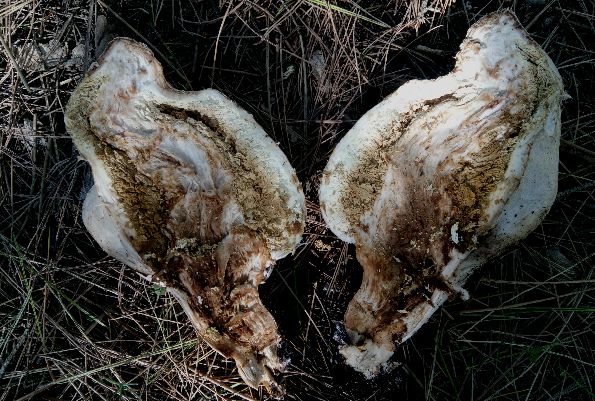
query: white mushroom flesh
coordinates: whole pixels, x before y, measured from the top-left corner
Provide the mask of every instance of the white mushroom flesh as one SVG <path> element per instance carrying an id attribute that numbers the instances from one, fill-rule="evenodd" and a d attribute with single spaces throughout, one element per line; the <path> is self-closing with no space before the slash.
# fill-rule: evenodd
<path id="1" fill-rule="evenodd" d="M 550 58 L 528 35 L 514 15 L 506 11 L 487 15 L 470 28 L 457 56 L 455 69 L 449 74 L 434 80 L 408 82 L 364 115 L 337 145 L 324 171 L 319 194 L 323 216 L 333 232 L 343 240 L 356 245 L 357 258 L 363 268 L 363 283 L 346 311 L 345 323 L 352 342 L 341 350 L 348 364 L 369 377 L 378 373 L 393 354 L 395 345 L 410 338 L 451 295 L 458 293 L 466 297 L 463 286 L 469 275 L 484 262 L 525 237 L 540 224 L 553 202 L 557 191 L 558 152 L 560 132 L 560 104 L 565 95 L 560 75 Z"/>
<path id="2" fill-rule="evenodd" d="M 95 184 L 84 201 L 83 218 L 87 229 L 107 253 L 154 281 L 161 283 L 176 297 L 204 340 L 220 353 L 235 359 L 240 373 L 247 384 L 255 388 L 264 385 L 273 395 L 282 392 L 271 373 L 283 367 L 276 355 L 279 339 L 276 323 L 259 298 L 258 287 L 276 260 L 294 251 L 301 238 L 305 222 L 304 196 L 299 182 L 285 155 L 248 113 L 216 90 L 185 92 L 172 89 L 164 78 L 161 66 L 146 46 L 121 37 L 113 42 L 72 95 L 66 110 L 67 128 L 81 154 L 91 165 Z"/>

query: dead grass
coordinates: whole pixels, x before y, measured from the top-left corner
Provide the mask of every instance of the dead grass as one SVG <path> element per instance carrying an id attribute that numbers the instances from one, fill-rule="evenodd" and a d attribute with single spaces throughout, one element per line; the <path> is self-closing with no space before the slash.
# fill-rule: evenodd
<path id="1" fill-rule="evenodd" d="M 91 178 L 88 167 L 79 160 L 62 122 L 64 104 L 102 43 L 94 33 L 98 16 L 106 15 L 109 31 L 148 43 L 163 62 L 169 81 L 184 89 L 217 88 L 247 108 L 280 145 L 296 168 L 310 199 L 307 234 L 295 257 L 283 259 L 261 292 L 285 337 L 284 352 L 293 360 L 284 378 L 290 400 L 392 399 L 431 400 L 593 400 L 594 361 L 593 291 L 595 156 L 594 46 L 595 1 L 591 0 L 457 1 L 444 15 L 419 8 L 425 1 L 336 1 L 300 0 L 288 2 L 235 0 L 216 2 L 0 0 L 0 302 L 0 400 L 112 400 L 263 399 L 263 395 L 246 388 L 234 369 L 233 362 L 223 360 L 196 338 L 181 309 L 158 287 L 152 287 L 100 251 L 80 222 L 80 207 Z M 559 68 L 572 99 L 564 104 L 559 197 L 544 224 L 518 247 L 486 267 L 470 286 L 471 302 L 452 301 L 397 353 L 398 368 L 369 383 L 342 365 L 337 349 L 343 337 L 340 321 L 361 276 L 354 253 L 324 228 L 316 203 L 317 177 L 332 147 L 363 113 L 409 78 L 433 78 L 447 72 L 467 27 L 480 16 L 501 6 L 512 7 Z M 450 0 L 428 2 L 440 9 L 448 7 Z"/>

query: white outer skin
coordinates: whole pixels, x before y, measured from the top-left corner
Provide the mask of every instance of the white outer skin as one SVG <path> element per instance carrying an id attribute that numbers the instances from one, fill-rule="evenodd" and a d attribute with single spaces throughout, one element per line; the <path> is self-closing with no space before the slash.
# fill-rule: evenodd
<path id="1" fill-rule="evenodd" d="M 517 46 L 537 46 L 524 31 L 513 26 L 518 22 L 510 12 L 493 13 L 490 17 L 499 16 L 496 23 L 485 23 L 483 19 L 471 27 L 457 57 L 457 68 L 449 74 L 433 81 L 410 81 L 365 114 L 336 146 L 324 171 L 319 195 L 323 217 L 335 235 L 344 241 L 363 247 L 375 247 L 377 234 L 383 232 L 377 220 L 388 203 L 396 208 L 409 202 L 397 184 L 399 176 L 391 165 L 386 166 L 381 193 L 370 202 L 351 190 L 349 177 L 362 173 L 362 155 L 387 139 L 391 127 L 420 102 L 456 93 L 458 99 L 474 96 L 482 91 L 496 91 L 514 79 L 517 65 L 507 64 L 512 70 L 493 77 L 485 71 L 496 66 L 500 59 L 516 51 L 519 68 L 526 64 Z M 560 132 L 560 103 L 564 96 L 561 79 L 552 61 L 542 50 L 539 61 L 557 83 L 558 88 L 542 100 L 533 117 L 534 125 L 514 147 L 503 179 L 489 196 L 490 201 L 478 231 L 483 235 L 476 247 L 463 253 L 453 248 L 441 272 L 441 279 L 465 298 L 468 296 L 463 286 L 470 274 L 487 260 L 524 238 L 539 225 L 554 201 L 557 190 L 558 152 Z M 347 364 L 370 378 L 380 372 L 394 352 L 394 345 L 378 344 L 358 333 L 352 332 L 353 340 L 365 338 L 362 345 L 348 345 L 341 349 Z M 435 289 L 430 302 L 419 305 L 400 320 L 407 328 L 400 339 L 401 343 L 410 338 L 448 298 L 447 292 Z M 450 134 L 466 116 L 450 114 L 445 110 L 447 116 L 433 133 L 436 144 Z M 347 194 L 354 204 L 364 204 L 368 210 L 355 222 L 350 219 L 348 207 L 340 202 Z M 403 142 L 411 141 L 415 147 L 415 135 L 423 135 L 423 130 L 409 129 L 403 133 Z M 479 150 L 478 144 L 470 140 L 463 149 L 462 158 Z M 402 166 L 412 162 L 416 153 L 424 150 L 411 148 L 414 156 L 393 155 L 397 161 L 402 158 Z M 481 42 L 481 52 L 479 56 L 472 51 L 475 40 Z M 431 165 L 432 154 L 425 156 Z M 385 155 L 377 154 L 378 159 L 385 160 Z M 451 222 L 454 229 L 456 235 L 457 222 Z M 365 232 L 358 227 L 365 226 L 370 230 Z M 373 301 L 371 309 L 377 309 Z"/>
<path id="2" fill-rule="evenodd" d="M 98 186 L 94 185 L 87 194 L 83 204 L 82 215 L 84 224 L 88 229 L 90 233 L 100 246 L 110 256 L 141 273 L 149 277 L 152 274 L 151 269 L 147 266 L 138 253 L 132 246 L 125 232 L 114 216 L 113 208 L 118 207 L 116 203 L 105 201 L 98 195 L 97 190 Z M 120 211 L 119 214 L 124 212 Z"/>

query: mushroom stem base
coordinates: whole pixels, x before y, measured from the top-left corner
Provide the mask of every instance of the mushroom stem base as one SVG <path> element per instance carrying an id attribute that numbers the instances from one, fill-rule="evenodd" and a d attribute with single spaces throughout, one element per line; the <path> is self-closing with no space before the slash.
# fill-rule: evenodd
<path id="1" fill-rule="evenodd" d="M 370 379 L 377 375 L 382 370 L 388 370 L 389 366 L 388 362 L 394 352 L 394 346 L 391 350 L 378 345 L 370 339 L 366 339 L 362 345 L 348 345 L 341 347 L 340 352 L 344 357 L 346 363 L 357 371 L 363 374 L 368 379 Z"/>

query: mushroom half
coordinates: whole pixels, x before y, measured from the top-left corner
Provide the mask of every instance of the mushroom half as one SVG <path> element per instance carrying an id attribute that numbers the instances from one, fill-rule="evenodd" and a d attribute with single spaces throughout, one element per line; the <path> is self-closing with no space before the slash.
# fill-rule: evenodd
<path id="1" fill-rule="evenodd" d="M 561 102 L 565 95 L 561 78 L 551 59 L 529 36 L 512 13 L 506 11 L 489 14 L 470 27 L 456 57 L 456 65 L 452 73 L 434 80 L 409 81 L 363 116 L 337 145 L 323 173 L 319 195 L 323 217 L 331 229 L 340 239 L 356 245 L 357 259 L 363 268 L 363 282 L 344 315 L 351 343 L 340 350 L 350 366 L 370 377 L 379 372 L 395 351 L 395 342 L 402 343 L 412 336 L 447 299 L 455 294 L 468 296 L 463 287 L 468 276 L 484 262 L 525 237 L 540 224 L 556 197 Z"/>
<path id="2" fill-rule="evenodd" d="M 274 395 L 282 392 L 271 374 L 283 367 L 276 355 L 279 339 L 276 322 L 259 298 L 258 287 L 266 278 L 276 261 L 294 251 L 301 239 L 305 223 L 304 195 L 294 170 L 281 150 L 247 112 L 216 90 L 186 92 L 172 89 L 164 78 L 161 65 L 146 46 L 121 37 L 113 42 L 71 96 L 66 111 L 66 126 L 81 154 L 91 165 L 94 183 L 83 204 L 83 221 L 89 232 L 108 254 L 155 282 L 161 283 L 180 303 L 202 338 L 221 354 L 235 359 L 240 375 L 253 389 L 263 385 Z"/>

